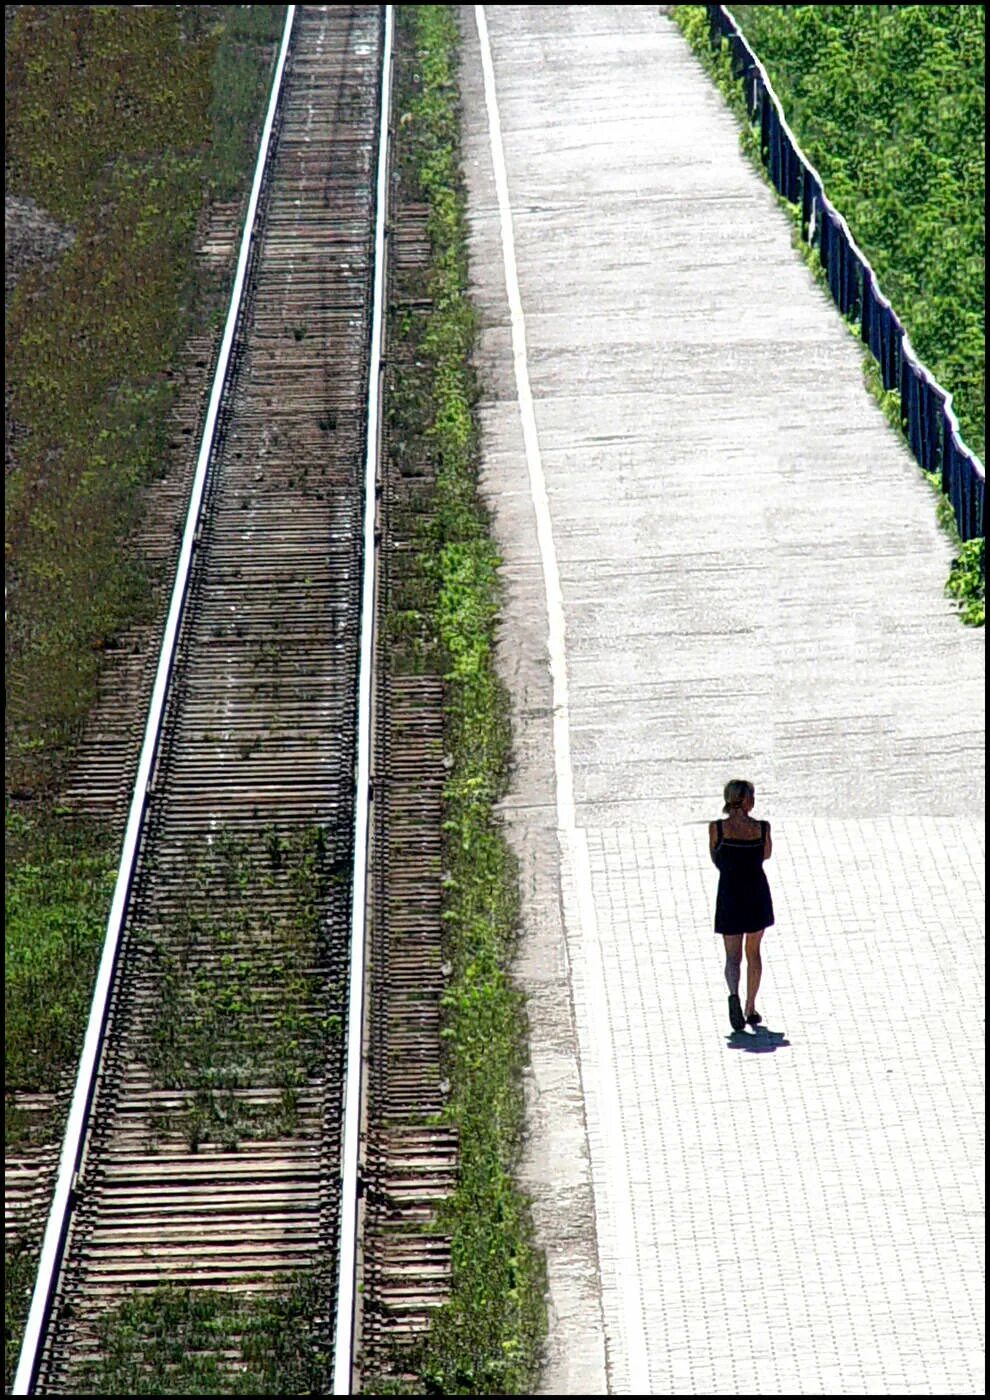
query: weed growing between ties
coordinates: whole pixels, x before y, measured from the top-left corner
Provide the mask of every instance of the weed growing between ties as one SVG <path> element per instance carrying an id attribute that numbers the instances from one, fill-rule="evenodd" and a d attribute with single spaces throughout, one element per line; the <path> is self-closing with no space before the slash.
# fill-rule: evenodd
<path id="1" fill-rule="evenodd" d="M 982 7 L 790 6 L 741 5 L 732 10 L 770 76 L 793 131 L 877 273 L 879 283 L 907 327 L 917 354 L 951 393 L 965 440 L 981 458 L 985 448 L 983 203 L 984 199 L 983 112 L 984 52 Z M 740 122 L 742 148 L 769 182 L 738 79 L 732 76 L 727 44 L 716 53 L 711 49 L 705 6 L 677 5 L 673 17 Z M 961 541 L 939 478 L 927 476 L 938 496 L 937 515 L 957 552 L 946 588 L 967 624 L 983 626 L 985 615 L 984 541 Z M 883 390 L 875 360 L 864 346 L 864 378 L 891 425 L 903 434 L 900 395 Z M 795 246 L 821 286 L 827 281 L 818 254 L 800 235 L 800 209 L 775 196 L 793 222 Z"/>
<path id="2" fill-rule="evenodd" d="M 120 833 L 65 813 L 57 803 L 59 785 L 94 697 L 104 653 L 130 625 L 151 619 L 157 607 L 154 573 L 126 542 L 143 510 L 143 488 L 165 472 L 176 363 L 189 337 L 215 338 L 224 294 L 223 275 L 205 273 L 196 256 L 196 232 L 211 201 L 245 201 L 284 6 L 206 6 L 162 7 L 18 6 L 6 35 L 6 191 L 35 200 L 47 216 L 74 230 L 74 242 L 55 262 L 37 262 L 22 272 L 5 310 L 8 469 L 4 504 L 7 565 L 5 855 L 8 946 L 5 979 L 6 1094 L 60 1087 L 76 1059 L 104 932 Z M 7 1358 L 16 1353 L 26 1298 L 28 1243 L 10 1240 L 21 1264 L 6 1271 Z M 7 1146 L 25 1145 L 25 1116 L 6 1113 Z M 52 1135 L 60 1130 L 57 1112 L 47 1122 Z"/>
<path id="3" fill-rule="evenodd" d="M 400 280 L 400 294 L 426 300 L 431 310 L 394 315 L 390 334 L 412 348 L 400 378 L 390 384 L 388 412 L 392 439 L 400 458 L 426 452 L 437 468 L 431 521 L 421 526 L 415 586 L 404 591 L 401 615 L 390 618 L 412 658 L 431 659 L 439 648 L 445 670 L 445 745 L 450 766 L 445 792 L 445 953 L 452 970 L 444 1003 L 445 1072 L 451 1086 L 447 1112 L 459 1131 L 459 1184 L 436 1224 L 452 1236 L 452 1294 L 420 1344 L 396 1358 L 396 1370 L 417 1376 L 415 1387 L 394 1379 L 364 1378 L 368 1393 L 530 1393 L 536 1379 L 545 1319 L 543 1262 L 534 1244 L 527 1204 L 513 1181 L 523 1123 L 521 1076 L 526 1035 L 523 1006 L 508 974 L 517 927 L 516 869 L 492 808 L 505 789 L 510 739 L 506 703 L 494 667 L 494 633 L 499 604 L 498 560 L 477 488 L 477 435 L 472 409 L 476 394 L 469 366 L 475 319 L 469 302 L 463 191 L 460 177 L 457 69 L 458 29 L 451 6 L 404 6 L 398 9 L 396 72 L 397 159 L 403 200 L 427 204 L 432 263 L 425 285 Z"/>
<path id="4" fill-rule="evenodd" d="M 332 1388 L 332 1359 L 328 1342 L 330 1327 L 327 1311 L 333 1292 L 330 1278 L 306 1274 L 278 1281 L 274 1291 L 261 1294 L 228 1294 L 213 1290 L 164 1286 L 147 1293 L 135 1293 L 100 1319 L 96 1329 L 101 1358 L 78 1366 L 71 1379 L 72 1394 L 119 1395 L 253 1395 L 292 1396 L 329 1394 Z"/>
<path id="5" fill-rule="evenodd" d="M 326 914 L 335 889 L 348 881 L 349 841 L 336 852 L 322 827 L 280 833 L 272 827 L 265 835 L 264 850 L 226 830 L 218 834 L 209 853 L 190 849 L 181 902 L 161 926 L 140 936 L 140 955 L 156 981 L 155 1005 L 147 1030 L 146 1057 L 155 1087 L 181 1091 L 182 1105 L 176 1111 L 159 1115 L 150 1126 L 150 1145 L 179 1132 L 194 1151 L 206 1141 L 234 1151 L 243 1139 L 289 1137 L 298 1127 L 299 1093 L 324 1068 L 330 1044 L 339 1041 L 343 1014 L 344 977 L 334 978 Z M 277 917 L 266 909 L 267 893 L 276 890 Z"/>
<path id="6" fill-rule="evenodd" d="M 233 1152 L 246 1139 L 287 1137 L 297 1130 L 305 1086 L 339 1057 L 345 983 L 342 956 L 334 959 L 326 913 L 349 884 L 351 835 L 338 840 L 321 826 L 282 831 L 270 826 L 260 844 L 223 829 L 208 846 L 189 847 L 181 905 L 153 930 L 135 931 L 136 952 L 155 985 L 143 1052 L 154 1087 L 176 1090 L 179 1104 L 149 1122 L 148 1150 L 180 1135 L 193 1151 L 207 1141 Z M 76 1394 L 174 1395 L 195 1394 L 268 1395 L 322 1394 L 331 1383 L 329 1342 L 332 1281 L 321 1272 L 279 1280 L 274 1293 L 245 1294 L 168 1286 L 132 1295 L 101 1318 L 96 1329 L 100 1358 L 76 1368 L 71 1389 Z M 15 1250 L 11 1262 L 32 1282 L 23 1250 Z"/>

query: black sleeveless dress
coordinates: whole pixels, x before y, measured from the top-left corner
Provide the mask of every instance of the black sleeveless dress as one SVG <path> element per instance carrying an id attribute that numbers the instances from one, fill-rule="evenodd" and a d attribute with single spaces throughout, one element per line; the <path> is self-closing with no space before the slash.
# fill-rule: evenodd
<path id="1" fill-rule="evenodd" d="M 714 927 L 716 933 L 733 935 L 759 931 L 774 924 L 774 913 L 769 885 L 763 869 L 763 854 L 767 823 L 760 822 L 761 836 L 752 840 L 724 837 L 722 821 L 718 821 L 716 843 L 712 858 L 720 873 L 716 902 Z"/>

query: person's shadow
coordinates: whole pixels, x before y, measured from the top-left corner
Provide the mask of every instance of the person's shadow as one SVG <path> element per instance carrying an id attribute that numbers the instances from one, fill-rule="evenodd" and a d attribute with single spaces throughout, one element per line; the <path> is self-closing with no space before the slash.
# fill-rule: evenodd
<path id="1" fill-rule="evenodd" d="M 744 1051 L 750 1053 L 771 1053 L 783 1047 L 789 1047 L 791 1043 L 786 1037 L 785 1033 L 770 1030 L 761 1024 L 749 1030 L 731 1032 L 726 1042 L 729 1049 Z"/>

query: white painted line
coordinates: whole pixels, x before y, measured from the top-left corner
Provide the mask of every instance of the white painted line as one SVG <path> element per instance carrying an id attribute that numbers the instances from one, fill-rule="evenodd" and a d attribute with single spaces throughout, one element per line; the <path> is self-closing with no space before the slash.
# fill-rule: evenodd
<path id="1" fill-rule="evenodd" d="M 553 735 L 558 833 L 564 860 L 573 875 L 574 900 L 565 899 L 565 918 L 576 932 L 586 965 L 586 980 L 599 992 L 589 1002 L 593 1024 L 584 1027 L 594 1046 L 598 1102 L 602 1117 L 599 1127 L 617 1241 L 629 1250 L 636 1236 L 609 1014 L 602 948 L 598 932 L 585 832 L 577 828 L 569 733 L 569 710 L 563 601 L 553 537 L 552 523 L 528 370 L 525 321 L 519 288 L 509 192 L 485 6 L 474 6 L 480 45 L 493 167 L 499 213 L 507 296 L 509 302 L 515 379 L 547 601 L 549 658 L 553 697 Z M 624 1268 L 616 1281 L 622 1301 L 623 1324 L 628 1353 L 625 1361 L 631 1395 L 651 1393 L 640 1281 L 633 1269 Z M 594 1173 L 596 1195 L 603 1189 L 599 1173 Z"/>
<path id="2" fill-rule="evenodd" d="M 289 5 L 244 226 L 236 274 L 193 481 L 172 596 L 143 741 L 107 929 L 63 1144 L 55 1187 L 12 1393 L 21 1396 L 32 1392 L 69 1221 L 75 1175 L 82 1154 L 88 1114 L 105 1033 L 107 1008 L 139 845 L 146 800 L 181 619 L 210 456 L 247 268 L 253 228 L 296 7 Z"/>
<path id="3" fill-rule="evenodd" d="M 359 1157 L 361 1132 L 363 1031 L 367 921 L 366 902 L 369 832 L 376 565 L 376 510 L 380 441 L 380 385 L 385 275 L 385 226 L 387 210 L 388 145 L 393 6 L 386 6 L 382 67 L 373 294 L 369 372 L 365 488 L 360 667 L 359 671 L 354 854 L 351 930 L 351 948 L 341 1180 L 341 1213 L 336 1313 L 333 1394 L 351 1394 L 354 1335 Z"/>

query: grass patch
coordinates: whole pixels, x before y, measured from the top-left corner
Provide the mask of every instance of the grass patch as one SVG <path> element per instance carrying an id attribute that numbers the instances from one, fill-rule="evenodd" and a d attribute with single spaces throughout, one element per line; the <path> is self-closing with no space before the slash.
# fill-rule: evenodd
<path id="1" fill-rule="evenodd" d="M 476 320 L 468 298 L 467 242 L 460 170 L 457 72 L 459 34 L 452 6 L 403 6 L 398 9 L 396 70 L 397 158 L 403 199 L 427 205 L 432 264 L 424 284 L 409 276 L 399 293 L 429 300 L 429 313 L 406 310 L 392 316 L 390 339 L 404 342 L 403 371 L 390 382 L 388 421 L 399 452 L 425 453 L 434 464 L 436 481 L 430 512 L 417 526 L 421 546 L 413 577 L 388 625 L 404 640 L 410 664 L 443 664 L 445 680 L 445 748 L 450 768 L 445 790 L 444 891 L 445 956 L 452 969 L 443 1004 L 445 1073 L 452 1087 L 446 1112 L 459 1131 L 460 1157 L 458 1186 L 436 1224 L 452 1236 L 452 1298 L 436 1313 L 429 1333 L 398 1364 L 414 1373 L 426 1394 L 528 1394 L 535 1383 L 546 1328 L 543 1261 L 534 1244 L 528 1206 L 513 1180 L 523 1129 L 521 1078 L 526 1032 L 523 1002 L 509 975 L 518 926 L 517 871 L 492 807 L 506 789 L 510 750 L 507 700 L 494 671 L 495 626 L 500 604 L 497 554 L 477 486 L 478 437 L 472 408 L 477 396 L 470 361 Z M 405 1393 L 401 1382 L 376 1381 L 373 1393 Z"/>
<path id="2" fill-rule="evenodd" d="M 107 909 L 114 884 L 116 855 L 104 829 L 89 823 L 66 823 L 43 808 L 28 816 L 8 809 L 5 822 L 6 872 L 5 949 L 5 1153 L 27 1152 L 57 1138 L 64 1128 L 65 1104 L 40 1117 L 20 1111 L 13 1096 L 18 1092 L 52 1091 L 64 1084 L 80 1050 L 105 931 Z M 13 1378 L 36 1269 L 39 1240 L 19 1238 L 12 1230 L 5 1236 L 5 1375 L 8 1388 Z"/>
<path id="3" fill-rule="evenodd" d="M 225 203 L 239 198 L 243 189 L 245 172 L 252 169 L 257 157 L 258 136 L 268 100 L 271 75 L 267 65 L 259 63 L 259 55 L 282 38 L 285 20 L 284 5 L 253 5 L 187 6 L 186 24 L 203 23 L 218 35 L 211 67 L 210 138 L 205 171 L 212 199 Z"/>
<path id="4" fill-rule="evenodd" d="M 211 855 L 190 847 L 181 901 L 164 926 L 140 936 L 140 955 L 162 984 L 147 1030 L 146 1055 L 154 1086 L 182 1091 L 182 1107 L 152 1123 L 153 1142 L 166 1133 L 181 1132 L 192 1150 L 209 1141 L 235 1151 L 242 1139 L 289 1137 L 298 1127 L 298 1093 L 325 1064 L 331 1043 L 340 1041 L 344 981 L 331 978 L 326 915 L 334 889 L 347 882 L 349 846 L 334 854 L 325 831 L 319 826 L 283 833 L 269 827 L 263 850 L 225 830 L 219 833 Z M 245 1101 L 237 1091 L 268 1086 L 278 1092 L 271 1104 Z M 278 888 L 277 916 L 266 912 L 266 892 Z"/>
<path id="5" fill-rule="evenodd" d="M 71 1379 L 71 1394 L 142 1396 L 149 1395 L 258 1395 L 291 1396 L 330 1394 L 333 1385 L 327 1312 L 332 1294 L 332 1281 L 311 1274 L 285 1280 L 272 1295 L 227 1294 L 214 1290 L 161 1286 L 147 1294 L 136 1294 L 101 1318 L 97 1329 L 102 1358 L 77 1367 Z"/>
<path id="6" fill-rule="evenodd" d="M 145 562 L 122 546 L 142 512 L 142 488 L 164 471 L 168 415 L 174 392 L 169 372 L 191 332 L 211 328 L 222 288 L 196 267 L 195 232 L 206 202 L 243 191 L 268 80 L 269 50 L 262 44 L 276 27 L 282 7 L 20 7 L 6 49 L 8 187 L 77 229 L 74 244 L 53 266 L 34 266 L 19 281 L 6 313 L 6 371 L 10 415 L 18 430 L 15 465 L 6 482 L 5 527 L 7 569 L 6 722 L 8 788 L 33 793 L 53 787 L 95 697 L 101 652 L 125 627 L 152 615 L 151 579 Z"/>
<path id="7" fill-rule="evenodd" d="M 5 1366 L 6 1388 L 9 1393 L 17 1367 L 25 1315 L 28 1309 L 37 1266 L 36 1251 L 23 1240 L 13 1237 L 5 1240 L 4 1264 L 5 1320 Z"/>
<path id="8" fill-rule="evenodd" d="M 915 349 L 943 385 L 951 389 L 963 432 L 980 455 L 984 446 L 983 367 L 983 260 L 972 252 L 977 236 L 982 250 L 983 154 L 975 160 L 972 115 L 982 89 L 983 46 L 962 45 L 963 62 L 947 39 L 932 40 L 937 61 L 949 63 L 945 100 L 922 100 L 931 83 L 929 47 L 889 42 L 888 27 L 917 24 L 907 16 L 927 7 L 780 7 L 743 5 L 732 10 L 770 76 L 795 135 L 824 180 L 827 195 L 846 219 L 908 329 Z M 756 129 L 748 114 L 740 82 L 732 76 L 728 45 L 712 50 L 705 6 L 677 5 L 673 17 L 740 123 L 740 145 L 769 184 Z M 937 494 L 937 518 L 954 545 L 956 556 L 945 588 L 967 625 L 984 625 L 985 577 L 975 564 L 984 558 L 980 541 L 961 542 L 951 506 L 936 475 L 926 474 Z M 863 345 L 864 379 L 891 425 L 904 437 L 899 393 L 884 391 L 875 360 Z M 792 222 L 794 246 L 826 292 L 828 283 L 817 251 L 802 238 L 800 209 L 772 191 Z M 916 22 L 951 28 L 975 23 L 954 7 L 928 7 L 933 17 Z M 896 129 L 904 146 L 891 157 L 889 104 L 898 89 Z M 940 154 L 937 173 L 930 170 L 925 141 Z M 942 168 L 954 146 L 960 150 L 948 173 Z M 850 331 L 860 339 L 858 322 L 847 321 Z"/>
<path id="9" fill-rule="evenodd" d="M 115 875 L 115 858 L 104 830 L 85 823 L 55 824 L 9 811 L 6 818 L 7 870 L 5 949 L 5 1091 L 50 1091 L 78 1053 L 89 1010 L 92 983 L 101 951 Z M 19 1121 L 15 1116 L 4 1135 L 8 1149 L 20 1140 Z"/>

